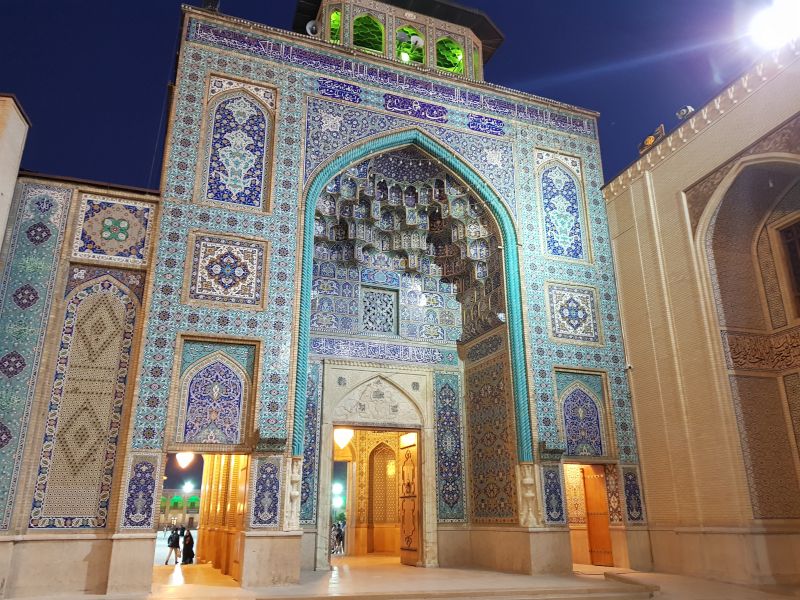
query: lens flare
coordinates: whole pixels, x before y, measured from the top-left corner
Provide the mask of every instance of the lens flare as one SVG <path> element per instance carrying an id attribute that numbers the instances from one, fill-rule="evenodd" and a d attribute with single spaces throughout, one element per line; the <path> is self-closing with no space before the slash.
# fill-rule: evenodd
<path id="1" fill-rule="evenodd" d="M 751 21 L 749 29 L 749 35 L 755 43 L 765 49 L 776 49 L 800 36 L 800 0 L 775 0 L 772 5 L 756 14 Z"/>

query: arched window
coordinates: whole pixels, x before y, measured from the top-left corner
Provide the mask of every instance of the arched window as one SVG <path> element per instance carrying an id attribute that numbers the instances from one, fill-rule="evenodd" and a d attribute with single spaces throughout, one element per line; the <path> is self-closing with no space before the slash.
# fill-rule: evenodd
<path id="1" fill-rule="evenodd" d="M 338 44 L 341 43 L 341 13 L 339 10 L 335 10 L 330 14 L 329 33 L 329 37 L 330 41 Z"/>
<path id="2" fill-rule="evenodd" d="M 436 66 L 443 70 L 458 74 L 464 74 L 464 50 L 459 44 L 450 38 L 445 37 L 438 40 L 436 44 Z"/>
<path id="3" fill-rule="evenodd" d="M 173 509 L 182 509 L 183 507 L 183 500 L 181 496 L 177 495 L 173 496 L 170 502 L 170 508 Z"/>
<path id="4" fill-rule="evenodd" d="M 600 421 L 600 412 L 594 398 L 581 387 L 576 387 L 567 394 L 563 402 L 563 414 L 566 445 L 566 455 L 573 456 L 603 456 L 602 433 Z"/>
<path id="5" fill-rule="evenodd" d="M 384 51 L 384 27 L 376 18 L 368 14 L 364 14 L 354 19 L 353 24 L 353 46 L 382 54 Z"/>
<path id="6" fill-rule="evenodd" d="M 221 202 L 255 208 L 262 207 L 268 143 L 272 125 L 272 115 L 249 93 L 222 94 L 211 102 L 208 112 L 209 118 L 208 131 L 206 135 L 207 173 L 204 197 L 206 201 Z"/>
<path id="7" fill-rule="evenodd" d="M 473 69 L 473 79 L 477 80 L 481 78 L 481 57 L 480 52 L 477 46 L 473 46 L 473 61 L 472 65 Z"/>
<path id="8" fill-rule="evenodd" d="M 425 60 L 425 56 L 424 39 L 420 32 L 411 26 L 404 26 L 397 29 L 396 34 L 396 57 L 403 62 L 413 62 L 423 64 Z"/>

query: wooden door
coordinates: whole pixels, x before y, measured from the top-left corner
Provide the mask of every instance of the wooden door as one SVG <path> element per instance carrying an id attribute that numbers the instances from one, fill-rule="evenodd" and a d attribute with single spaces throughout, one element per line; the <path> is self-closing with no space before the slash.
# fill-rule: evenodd
<path id="1" fill-rule="evenodd" d="M 603 466 L 591 465 L 582 468 L 586 501 L 587 524 L 590 556 L 592 565 L 613 566 L 613 558 L 609 523 L 608 504 L 604 470 Z"/>
<path id="2" fill-rule="evenodd" d="M 398 465 L 400 470 L 399 485 L 400 533 L 400 555 L 402 564 L 416 566 L 421 563 L 420 549 L 421 503 L 419 488 L 420 476 L 419 472 L 418 447 L 417 433 L 401 435 Z"/>

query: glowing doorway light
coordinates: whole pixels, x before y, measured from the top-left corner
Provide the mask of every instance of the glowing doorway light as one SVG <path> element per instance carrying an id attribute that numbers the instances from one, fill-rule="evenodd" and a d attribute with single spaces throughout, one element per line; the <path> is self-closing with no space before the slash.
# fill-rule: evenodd
<path id="1" fill-rule="evenodd" d="M 181 469 L 185 469 L 187 467 L 194 461 L 195 455 L 193 452 L 180 452 L 175 455 L 177 463 Z"/>
<path id="2" fill-rule="evenodd" d="M 186 481 L 183 485 L 182 489 L 184 493 L 191 493 L 194 489 L 194 484 L 190 481 Z"/>
<path id="3" fill-rule="evenodd" d="M 774 0 L 771 6 L 757 13 L 750 23 L 749 34 L 755 43 L 765 49 L 776 49 L 796 38 L 800 37 L 800 0 Z"/>
<path id="4" fill-rule="evenodd" d="M 342 494 L 344 489 L 342 484 L 337 482 L 332 485 L 332 493 L 336 496 L 338 496 Z"/>
<path id="5" fill-rule="evenodd" d="M 354 431 L 352 429 L 342 428 L 336 428 L 333 433 L 335 442 L 338 447 L 343 450 L 350 442 L 354 435 Z"/>
<path id="6" fill-rule="evenodd" d="M 334 496 L 332 500 L 332 504 L 333 508 L 337 509 L 341 509 L 344 504 L 344 499 L 340 496 Z"/>

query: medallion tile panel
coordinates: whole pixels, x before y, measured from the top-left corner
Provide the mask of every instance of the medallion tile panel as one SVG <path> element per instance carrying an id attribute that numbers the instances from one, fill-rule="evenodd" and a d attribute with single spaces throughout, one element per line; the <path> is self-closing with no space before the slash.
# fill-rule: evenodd
<path id="1" fill-rule="evenodd" d="M 11 208 L 3 252 L 2 271 L 0 275 L 0 396 L 3 400 L 0 421 L 0 530 L 7 529 L 16 492 L 20 465 L 25 442 L 33 394 L 39 370 L 44 335 L 53 296 L 53 287 L 57 271 L 57 259 L 66 226 L 66 221 L 72 190 L 64 187 L 20 181 L 17 186 Z M 32 236 L 28 232 L 33 230 L 39 232 Z"/>
<path id="2" fill-rule="evenodd" d="M 575 343 L 594 344 L 602 344 L 601 331 L 601 326 L 598 313 L 598 302 L 595 288 L 548 282 L 546 286 L 546 290 L 549 313 L 549 320 L 550 334 L 557 340 L 563 340 Z"/>
<path id="3" fill-rule="evenodd" d="M 265 242 L 196 232 L 192 237 L 190 270 L 186 297 L 189 303 L 212 303 L 257 309 L 263 309 L 265 302 L 265 283 L 267 276 L 268 244 Z"/>
<path id="4" fill-rule="evenodd" d="M 79 215 L 79 220 L 72 248 L 72 259 L 112 262 L 127 266 L 143 266 L 147 264 L 150 238 L 150 231 L 155 212 L 155 205 L 149 203 L 87 194 L 82 194 Z"/>
<path id="5" fill-rule="evenodd" d="M 463 430 L 463 413 L 460 378 L 457 373 L 434 372 L 434 377 L 435 399 L 434 398 L 437 475 L 437 505 L 439 522 L 462 522 L 466 520 L 465 480 Z"/>

